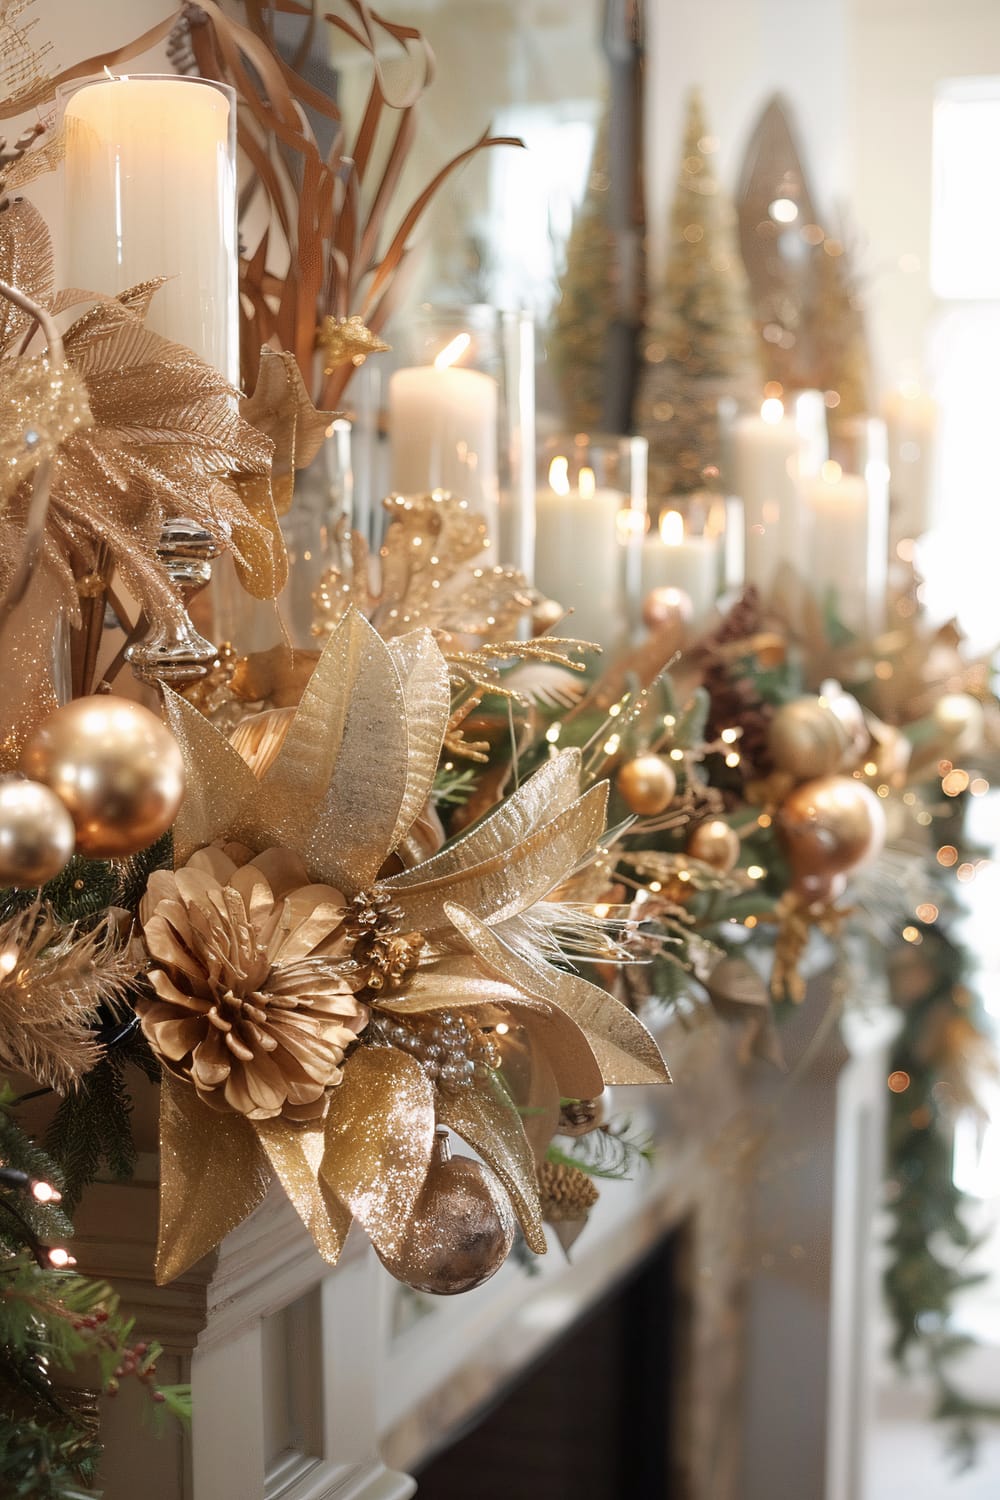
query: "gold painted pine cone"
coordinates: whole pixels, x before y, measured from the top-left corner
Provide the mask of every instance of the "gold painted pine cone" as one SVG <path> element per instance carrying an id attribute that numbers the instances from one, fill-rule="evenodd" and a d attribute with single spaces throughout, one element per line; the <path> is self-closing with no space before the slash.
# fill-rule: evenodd
<path id="1" fill-rule="evenodd" d="M 538 1180 L 543 1221 L 556 1224 L 584 1219 L 598 1199 L 599 1193 L 591 1177 L 580 1169 L 565 1163 L 545 1160 L 538 1167 Z"/>
<path id="2" fill-rule="evenodd" d="M 344 1053 L 367 1023 L 368 1010 L 352 993 L 349 939 L 343 927 L 346 905 L 340 891 L 310 882 L 302 859 L 288 850 L 270 849 L 254 857 L 244 846 L 229 844 L 201 849 L 178 871 L 153 874 L 140 910 L 146 946 L 155 964 L 148 976 L 157 998 L 137 1002 L 144 1034 L 164 1067 L 193 1084 L 200 1098 L 212 1108 L 262 1121 L 279 1116 L 293 1122 L 320 1118 L 326 1111 L 328 1088 L 340 1082 Z"/>

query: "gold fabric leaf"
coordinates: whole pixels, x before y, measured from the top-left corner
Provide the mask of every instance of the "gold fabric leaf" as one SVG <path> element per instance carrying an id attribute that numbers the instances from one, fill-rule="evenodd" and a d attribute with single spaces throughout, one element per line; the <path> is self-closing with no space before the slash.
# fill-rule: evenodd
<path id="1" fill-rule="evenodd" d="M 250 1122 L 237 1115 L 218 1115 L 201 1103 L 192 1087 L 165 1073 L 161 1084 L 160 1119 L 160 1219 L 155 1278 L 159 1286 L 170 1282 L 211 1251 L 262 1202 L 271 1180 L 271 1170 Z"/>
<path id="2" fill-rule="evenodd" d="M 394 850 L 424 810 L 437 769 L 445 729 L 450 713 L 450 689 L 448 667 L 433 639 L 427 631 L 417 631 L 389 642 L 389 650 L 397 669 L 406 703 L 407 765 L 405 788 L 389 846 Z"/>
<path id="3" fill-rule="evenodd" d="M 451 1093 L 440 1092 L 438 1109 L 439 1121 L 457 1133 L 492 1167 L 510 1196 L 528 1245 L 535 1254 L 546 1254 L 547 1246 L 542 1224 L 537 1182 L 535 1157 L 515 1107 L 496 1080 L 489 1076 L 486 1081 Z"/>
<path id="4" fill-rule="evenodd" d="M 276 351 L 266 347 L 262 349 L 254 392 L 240 401 L 241 416 L 275 444 L 271 483 L 276 516 L 285 515 L 292 505 L 294 470 L 306 467 L 320 451 L 337 413 L 317 410 L 310 398 L 294 356 L 286 351 Z"/>
<path id="5" fill-rule="evenodd" d="M 543 962 L 534 962 L 515 951 L 470 912 L 449 905 L 448 916 L 485 966 L 525 994 L 544 1000 L 572 1019 L 584 1034 L 595 1055 L 605 1084 L 646 1084 L 672 1081 L 654 1040 L 638 1018 L 601 988 Z M 593 1088 L 576 1096 L 589 1097 L 601 1091 Z"/>
<path id="6" fill-rule="evenodd" d="M 597 845 L 604 830 L 608 788 L 603 784 L 591 789 L 559 815 L 481 863 L 444 875 L 426 876 L 427 866 L 417 866 L 387 880 L 408 924 L 432 939 L 445 935 L 450 925 L 446 909 L 450 902 L 458 903 L 492 924 L 500 923 L 540 901 Z"/>
<path id="7" fill-rule="evenodd" d="M 168 688 L 164 688 L 164 696 L 168 721 L 181 748 L 185 766 L 186 790 L 173 830 L 175 864 L 182 865 L 197 850 L 217 839 L 242 837 L 246 808 L 253 804 L 259 792 L 259 785 L 250 768 L 228 741 L 200 712 Z"/>
<path id="8" fill-rule="evenodd" d="M 714 966 L 704 982 L 713 1007 L 723 1019 L 742 1022 L 739 1053 L 741 1062 L 746 1063 L 754 1056 L 763 1058 L 783 1070 L 786 1065 L 780 1039 L 775 1025 L 771 997 L 765 980 L 747 960 L 735 957 L 725 957 Z"/>
<path id="9" fill-rule="evenodd" d="M 352 1214 L 330 1191 L 318 1174 L 325 1146 L 323 1123 L 291 1129 L 281 1121 L 257 1121 L 256 1131 L 272 1168 L 323 1258 L 330 1264 L 336 1264 L 350 1227 Z"/>
<path id="10" fill-rule="evenodd" d="M 395 1049 L 360 1046 L 346 1061 L 343 1081 L 332 1095 L 326 1126 L 326 1145 L 319 1173 L 335 1196 L 351 1210 L 378 1249 L 391 1256 L 397 1253 L 405 1241 L 408 1222 L 428 1172 L 434 1134 L 435 1117 L 433 1089 L 422 1068 L 413 1058 Z"/>

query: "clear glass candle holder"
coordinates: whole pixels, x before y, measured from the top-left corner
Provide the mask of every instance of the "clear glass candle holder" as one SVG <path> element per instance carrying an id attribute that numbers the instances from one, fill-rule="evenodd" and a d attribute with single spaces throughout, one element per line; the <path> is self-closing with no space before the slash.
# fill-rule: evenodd
<path id="1" fill-rule="evenodd" d="M 533 581 L 540 592 L 574 611 L 563 631 L 613 650 L 624 644 L 637 625 L 641 594 L 640 568 L 642 540 L 647 522 L 647 441 L 642 437 L 581 433 L 552 435 L 539 445 L 535 510 L 535 547 Z"/>
<path id="2" fill-rule="evenodd" d="M 490 539 L 489 560 L 529 571 L 532 563 L 535 429 L 533 321 L 528 313 L 502 311 L 486 305 L 448 307 L 424 305 L 408 316 L 404 325 L 390 334 L 397 366 L 388 379 L 386 397 L 389 443 L 388 486 L 393 493 L 414 494 L 441 488 L 463 497 L 486 521 Z"/>

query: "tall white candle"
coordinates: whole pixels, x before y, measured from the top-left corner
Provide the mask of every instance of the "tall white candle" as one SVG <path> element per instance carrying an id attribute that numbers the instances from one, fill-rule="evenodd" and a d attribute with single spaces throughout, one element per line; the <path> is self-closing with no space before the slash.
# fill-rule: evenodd
<path id="1" fill-rule="evenodd" d="M 914 382 L 907 382 L 887 394 L 883 403 L 883 410 L 888 429 L 891 505 L 891 532 L 894 543 L 905 538 L 917 539 L 929 529 L 931 522 L 931 495 L 934 439 L 937 417 L 936 403 Z"/>
<path id="2" fill-rule="evenodd" d="M 870 567 L 869 500 L 867 483 L 861 476 L 844 473 L 836 462 L 827 462 L 818 478 L 805 480 L 802 485 L 806 540 L 807 579 L 811 590 L 822 604 L 831 599 L 839 622 L 860 635 L 879 624 Z"/>
<path id="3" fill-rule="evenodd" d="M 391 453 L 390 484 L 399 493 L 421 493 L 436 489 L 449 490 L 470 502 L 472 509 L 484 516 L 495 556 L 499 521 L 499 485 L 497 439 L 499 384 L 491 375 L 455 364 L 469 346 L 470 337 L 463 333 L 443 350 L 432 365 L 401 369 L 390 377 L 388 392 Z"/>
<path id="4" fill-rule="evenodd" d="M 746 415 L 736 419 L 732 435 L 733 486 L 744 505 L 745 583 L 756 587 L 766 596 L 771 592 L 783 564 L 801 572 L 803 559 L 798 491 L 802 437 L 796 417 L 786 415 L 781 401 L 771 397 L 762 404 L 760 416 Z"/>
<path id="5" fill-rule="evenodd" d="M 720 538 L 713 535 L 685 535 L 683 516 L 678 510 L 667 510 L 661 516 L 658 531 L 647 536 L 643 544 L 642 559 L 642 588 L 644 597 L 655 587 L 675 587 L 686 593 L 692 602 L 692 626 L 699 627 L 712 611 L 718 594 L 720 569 Z"/>
<path id="6" fill-rule="evenodd" d="M 72 94 L 65 107 L 65 233 L 61 240 L 62 285 L 113 294 L 152 277 L 170 277 L 152 300 L 148 326 L 195 351 L 237 384 L 239 377 L 238 281 L 236 173 L 230 146 L 233 92 L 192 78 L 138 77 L 106 79 L 85 85 Z"/>
<path id="7" fill-rule="evenodd" d="M 577 487 L 570 486 L 567 458 L 557 456 L 550 465 L 549 484 L 536 494 L 534 583 L 541 593 L 574 610 L 563 632 L 614 650 L 622 641 L 625 625 L 621 595 L 622 548 L 619 539 L 619 516 L 628 506 L 628 497 L 620 491 L 596 487 L 593 469 L 581 468 Z"/>

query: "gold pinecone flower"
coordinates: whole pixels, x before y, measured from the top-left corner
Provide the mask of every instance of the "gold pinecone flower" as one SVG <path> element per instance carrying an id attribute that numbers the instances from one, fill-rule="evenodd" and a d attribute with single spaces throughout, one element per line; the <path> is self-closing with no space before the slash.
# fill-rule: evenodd
<path id="1" fill-rule="evenodd" d="M 329 1089 L 341 1081 L 344 1053 L 367 1023 L 368 1011 L 352 992 L 361 983 L 351 962 L 351 941 L 343 923 L 347 905 L 341 893 L 329 886 L 311 883 L 302 860 L 290 850 L 270 849 L 255 856 L 240 844 L 202 848 L 175 872 L 159 871 L 151 878 L 140 912 L 146 946 L 155 963 L 148 977 L 157 997 L 137 1002 L 144 1034 L 164 1067 L 191 1082 L 202 1100 L 213 1108 L 259 1120 L 281 1117 L 292 1122 L 316 1119 L 325 1114 Z"/>

